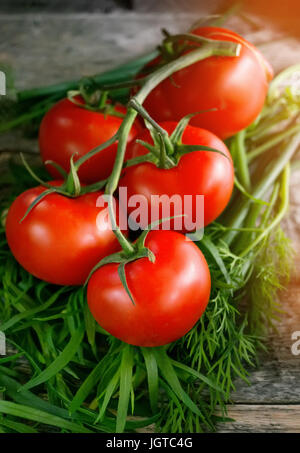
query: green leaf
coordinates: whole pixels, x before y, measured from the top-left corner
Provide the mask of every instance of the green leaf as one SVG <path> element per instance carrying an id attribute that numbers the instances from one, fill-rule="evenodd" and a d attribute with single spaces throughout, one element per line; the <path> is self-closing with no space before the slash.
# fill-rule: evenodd
<path id="1" fill-rule="evenodd" d="M 93 347 L 95 346 L 95 340 L 96 326 L 96 322 L 89 309 L 89 308 L 88 304 L 85 304 L 84 308 L 84 312 L 85 328 L 89 344 Z"/>
<path id="2" fill-rule="evenodd" d="M 13 421 L 7 418 L 2 417 L 1 419 L 0 417 L 0 425 L 1 425 L 8 428 L 13 430 L 19 433 L 37 433 L 39 432 L 32 427 L 26 424 L 21 423 Z"/>
<path id="3" fill-rule="evenodd" d="M 157 363 L 160 370 L 163 376 L 170 387 L 181 401 L 193 412 L 199 416 L 201 416 L 201 413 L 196 404 L 192 401 L 188 395 L 183 389 L 181 385 L 177 375 L 172 365 L 171 359 L 167 355 L 164 349 L 160 348 L 153 349 L 156 356 Z"/>
<path id="4" fill-rule="evenodd" d="M 160 415 L 159 413 L 152 416 L 152 417 L 134 420 L 127 420 L 126 423 L 126 429 L 137 429 L 145 427 L 150 425 L 156 422 L 158 419 Z"/>
<path id="5" fill-rule="evenodd" d="M 182 369 L 191 375 L 200 380 L 216 391 L 223 393 L 223 389 L 219 386 L 211 379 L 208 378 L 201 373 L 188 366 L 181 363 L 172 359 L 171 358 L 171 362 L 174 366 L 176 368 Z"/>
<path id="6" fill-rule="evenodd" d="M 48 381 L 50 379 L 62 370 L 71 360 L 76 353 L 82 341 L 84 333 L 81 327 L 71 338 L 70 342 L 54 361 L 49 367 L 44 370 L 37 376 L 28 381 L 22 388 L 23 390 L 27 390 Z"/>
<path id="7" fill-rule="evenodd" d="M 143 355 L 145 362 L 147 373 L 148 386 L 150 403 L 153 413 L 157 413 L 158 395 L 159 388 L 158 369 L 157 362 L 153 350 L 149 348 L 141 347 L 141 351 Z"/>
<path id="8" fill-rule="evenodd" d="M 24 355 L 23 354 L 22 352 L 6 357 L 2 358 L 0 358 L 0 364 L 6 363 L 12 361 L 16 360 L 20 357 Z"/>
<path id="9" fill-rule="evenodd" d="M 83 414 L 75 414 L 71 417 L 67 410 L 50 403 L 38 397 L 31 392 L 27 390 L 22 390 L 21 385 L 17 381 L 6 375 L 5 375 L 3 371 L 0 375 L 0 382 L 5 386 L 6 390 L 6 394 L 17 403 L 36 409 L 40 411 L 45 412 L 50 415 L 58 416 L 61 418 L 66 419 L 70 421 L 74 420 L 87 422 L 92 423 L 95 419 L 94 414 L 90 412 L 85 412 L 84 417 Z M 9 371 L 7 368 L 5 372 Z M 100 427 L 103 429 L 103 425 Z"/>
<path id="10" fill-rule="evenodd" d="M 119 400 L 118 405 L 116 427 L 116 432 L 119 433 L 123 432 L 126 424 L 126 420 L 132 384 L 133 358 L 133 350 L 132 346 L 126 345 L 123 350 L 122 354 L 122 358 L 120 370 L 120 385 Z"/>
<path id="11" fill-rule="evenodd" d="M 54 294 L 43 304 L 31 309 L 27 310 L 24 311 L 12 317 L 6 322 L 1 325 L 0 324 L 1 331 L 5 332 L 7 330 L 16 324 L 25 319 L 31 318 L 38 313 L 44 311 L 48 308 L 54 303 L 55 303 L 58 298 L 62 293 L 66 291 L 66 287 L 63 287 L 60 289 Z"/>
<path id="12" fill-rule="evenodd" d="M 226 268 L 226 266 L 220 254 L 218 249 L 209 238 L 208 236 L 204 236 L 201 241 L 200 245 L 204 247 L 209 253 L 215 261 L 222 273 L 225 278 L 226 282 L 231 285 L 231 279 L 228 272 Z"/>
<path id="13" fill-rule="evenodd" d="M 169 397 L 169 400 L 173 402 L 176 405 L 182 419 L 184 419 L 184 413 L 182 405 L 182 403 L 178 398 L 174 392 L 171 388 L 165 381 L 161 380 L 160 384 L 161 384 L 162 387 L 166 392 Z"/>
<path id="14" fill-rule="evenodd" d="M 108 405 L 114 393 L 120 378 L 120 368 L 119 368 L 110 381 L 107 386 L 104 395 L 103 402 L 102 402 L 99 414 L 96 420 L 96 422 L 102 419 L 104 415 Z"/>
<path id="15" fill-rule="evenodd" d="M 100 361 L 93 370 L 84 381 L 78 390 L 72 401 L 70 405 L 70 413 L 75 412 L 81 405 L 85 400 L 94 387 L 95 389 L 103 371 L 103 361 Z"/>
<path id="16" fill-rule="evenodd" d="M 31 407 L 22 405 L 7 401 L 0 401 L 0 412 L 6 414 L 41 423 L 57 427 L 61 429 L 65 429 L 72 432 L 77 433 L 91 433 L 92 431 L 78 424 L 65 420 L 61 418 Z"/>

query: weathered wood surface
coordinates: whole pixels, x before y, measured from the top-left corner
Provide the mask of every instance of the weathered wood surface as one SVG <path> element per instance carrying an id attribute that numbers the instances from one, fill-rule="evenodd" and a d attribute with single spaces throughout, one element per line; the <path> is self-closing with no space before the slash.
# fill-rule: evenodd
<path id="1" fill-rule="evenodd" d="M 51 14 L 45 15 L 41 14 L 21 16 L 1 14 L 0 19 L 1 40 L 0 45 L 0 61 L 10 62 L 14 68 L 18 87 L 26 88 L 75 78 L 102 71 L 150 50 L 160 41 L 160 28 L 164 27 L 172 31 L 185 30 L 196 19 L 194 14 L 162 14 L 123 12 L 116 11 L 110 15 L 98 14 Z M 278 326 L 278 331 L 269 338 L 269 353 L 261 356 L 261 366 L 250 374 L 251 387 L 238 380 L 236 384 L 237 389 L 233 396 L 233 406 L 229 408 L 229 416 L 237 420 L 235 423 L 223 424 L 219 426 L 219 432 L 278 432 L 300 432 L 300 355 L 294 356 L 291 351 L 293 332 L 300 330 L 300 170 L 293 173 L 291 188 L 291 204 L 289 216 L 285 223 L 285 229 L 294 241 L 296 270 L 288 291 L 282 294 L 282 302 L 285 312 Z M 300 45 L 298 41 L 270 28 L 257 28 L 253 30 L 250 25 L 232 18 L 229 25 L 239 32 L 243 31 L 248 39 L 261 45 L 261 49 L 270 60 L 277 71 L 291 64 L 300 62 Z M 37 150 L 36 142 L 28 142 L 15 133 L 0 137 L 0 151 L 7 148 L 15 150 L 25 146 Z"/>
<path id="2" fill-rule="evenodd" d="M 300 433 L 300 405 L 255 405 L 234 405 L 229 411 L 229 416 L 237 421 L 233 424 L 226 423 L 224 424 L 220 424 L 218 432 L 223 433 L 229 433 L 233 431 L 239 433 L 251 432 L 262 433 Z"/>
<path id="3" fill-rule="evenodd" d="M 117 9 L 125 8 L 129 9 L 133 7 L 133 0 L 59 0 L 1 0 L 0 5 L 0 11 L 11 13 L 15 13 L 18 12 L 31 14 L 35 12 L 41 12 L 45 13 L 50 12 L 60 12 L 64 13 L 69 12 L 101 12 L 108 13 Z"/>

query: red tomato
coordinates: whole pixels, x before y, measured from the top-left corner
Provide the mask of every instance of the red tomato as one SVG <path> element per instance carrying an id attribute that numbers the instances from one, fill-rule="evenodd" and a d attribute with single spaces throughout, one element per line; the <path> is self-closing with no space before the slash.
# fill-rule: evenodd
<path id="1" fill-rule="evenodd" d="M 68 99 L 63 99 L 53 106 L 46 114 L 41 123 L 39 134 L 39 143 L 41 155 L 43 161 L 51 160 L 56 162 L 68 172 L 70 168 L 70 158 L 75 152 L 74 162 L 93 149 L 111 138 L 118 130 L 122 122 L 123 118 L 109 114 L 91 111 L 76 105 Z M 117 142 L 102 151 L 84 163 L 81 167 L 78 173 L 81 181 L 88 184 L 100 181 L 107 178 L 111 174 L 116 154 Z M 140 130 L 139 122 L 135 122 L 128 137 L 128 141 L 131 141 Z M 47 165 L 48 172 L 55 178 L 61 177 L 58 171 L 52 165 Z M 122 114 L 126 114 L 126 107 L 117 104 L 116 110 Z M 76 100 L 83 103 L 82 99 L 77 97 Z"/>
<path id="2" fill-rule="evenodd" d="M 209 300 L 211 284 L 209 268 L 203 255 L 196 245 L 179 233 L 168 231 L 151 231 L 146 238 L 145 245 L 155 254 L 155 263 L 150 262 L 148 258 L 144 258 L 128 263 L 125 267 L 127 283 L 135 304 L 133 304 L 122 284 L 118 274 L 118 264 L 109 264 L 102 267 L 93 274 L 88 284 L 87 298 L 90 310 L 97 322 L 109 333 L 127 343 L 139 346 L 154 347 L 170 343 L 185 335 L 195 324 L 203 313 Z"/>
<path id="3" fill-rule="evenodd" d="M 208 109 L 218 109 L 214 111 L 201 113 L 192 118 L 190 124 L 208 129 L 223 139 L 229 137 L 248 126 L 254 121 L 262 109 L 268 89 L 268 83 L 273 77 L 272 68 L 259 51 L 250 43 L 234 32 L 223 28 L 211 27 L 202 27 L 194 30 L 190 33 L 212 39 L 236 42 L 242 45 L 239 57 L 225 57 L 217 56 L 208 58 L 198 62 L 173 74 L 172 78 L 168 78 L 158 85 L 148 96 L 144 103 L 144 107 L 156 121 L 179 120 L 185 115 Z M 159 60 L 150 62 L 149 67 L 155 65 Z"/>
<path id="4" fill-rule="evenodd" d="M 9 246 L 16 260 L 29 272 L 35 276 L 50 283 L 62 285 L 76 285 L 83 284 L 92 268 L 104 257 L 121 249 L 112 229 L 108 220 L 108 215 L 104 215 L 104 208 L 96 207 L 96 202 L 102 192 L 91 193 L 74 198 L 68 198 L 56 193 L 48 195 L 36 205 L 22 222 L 20 222 L 30 204 L 46 189 L 42 185 L 28 190 L 18 196 L 9 209 L 6 222 L 6 235 Z M 98 217 L 98 227 L 96 223 L 97 215 L 102 212 L 102 216 Z"/>
<path id="5" fill-rule="evenodd" d="M 137 194 L 142 195 L 147 201 L 148 219 L 143 215 L 147 220 L 137 219 L 143 228 L 154 221 L 171 216 L 186 214 L 185 225 L 189 217 L 195 223 L 197 215 L 199 219 L 199 206 L 197 210 L 197 195 L 204 195 L 204 225 L 208 225 L 220 215 L 227 205 L 230 199 L 234 183 L 234 170 L 232 161 L 229 151 L 223 142 L 211 132 L 197 127 L 187 126 L 183 134 L 182 143 L 188 145 L 201 145 L 211 147 L 224 153 L 227 157 L 213 151 L 196 151 L 183 155 L 176 167 L 169 169 L 158 168 L 154 164 L 146 162 L 125 169 L 119 184 L 120 188 L 127 187 L 127 200 Z M 169 215 L 163 215 L 162 207 L 157 196 L 167 195 L 171 197 L 177 193 L 182 199 L 182 208 L 179 212 L 171 203 Z M 129 148 L 130 157 L 135 157 L 148 153 L 145 147 L 133 141 Z M 170 135 L 178 124 L 174 122 L 164 122 L 160 124 Z M 137 138 L 146 142 L 154 144 L 149 132 L 146 128 Z M 192 209 L 188 209 L 184 202 L 184 195 L 190 195 L 192 200 Z M 196 228 L 181 228 L 183 232 L 192 231 Z M 136 207 L 131 207 L 128 202 L 128 210 L 131 214 Z M 155 215 L 155 208 L 159 205 L 159 217 Z M 171 221 L 171 228 L 174 229 L 173 223 Z M 120 195 L 120 201 L 124 202 Z M 197 226 L 201 228 L 203 225 Z"/>

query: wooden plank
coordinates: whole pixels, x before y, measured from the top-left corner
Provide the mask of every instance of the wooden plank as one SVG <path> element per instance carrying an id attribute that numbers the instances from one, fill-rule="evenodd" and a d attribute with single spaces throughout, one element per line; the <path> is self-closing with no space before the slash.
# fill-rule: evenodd
<path id="1" fill-rule="evenodd" d="M 238 404 L 228 406 L 227 414 L 224 416 L 234 421 L 221 422 L 217 424 L 217 433 L 300 433 L 300 405 L 268 405 L 254 404 L 250 405 Z M 155 432 L 155 425 L 150 425 L 148 426 L 137 430 L 137 432 L 144 433 L 151 433 Z M 218 415 L 223 416 L 220 412 Z"/>
<path id="2" fill-rule="evenodd" d="M 63 0 L 65 1 L 57 0 L 34 0 L 30 1 L 26 0 L 1 0 L 0 5 L 0 11 L 11 13 L 21 12 L 25 13 L 44 12 L 42 13 L 53 12 L 74 12 L 78 11 L 85 12 L 103 12 L 107 13 L 120 8 L 132 8 L 132 0 Z"/>
<path id="3" fill-rule="evenodd" d="M 218 426 L 218 433 L 225 433 L 233 432 L 238 433 L 300 433 L 300 405 L 235 405 L 228 408 L 228 417 L 237 420 L 232 423 L 220 423 Z"/>
<path id="4" fill-rule="evenodd" d="M 222 7 L 226 2 L 228 5 L 228 1 L 224 0 L 212 0 L 208 1 L 190 0 L 164 0 L 163 2 L 159 2 L 156 0 L 134 0 L 133 4 L 136 11 L 145 13 L 150 12 L 164 13 L 170 11 L 174 12 L 181 13 L 188 11 L 199 14 L 208 14 L 215 13 L 221 5 Z"/>
<path id="5" fill-rule="evenodd" d="M 104 71 L 129 60 L 153 50 L 161 41 L 161 28 L 166 28 L 173 32 L 186 29 L 194 20 L 194 16 L 190 14 L 177 16 L 175 14 L 149 15 L 116 12 L 112 14 L 32 14 L 28 15 L 0 14 L 0 20 L 1 38 L 0 43 L 0 61 L 4 61 L 12 65 L 15 71 L 17 87 L 21 89 L 48 84 L 71 79 L 76 79 Z"/>

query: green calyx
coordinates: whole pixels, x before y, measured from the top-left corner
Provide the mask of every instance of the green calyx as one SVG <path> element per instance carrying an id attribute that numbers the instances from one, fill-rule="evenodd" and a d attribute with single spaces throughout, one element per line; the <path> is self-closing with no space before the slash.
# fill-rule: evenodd
<path id="1" fill-rule="evenodd" d="M 88 78 L 84 78 L 79 85 L 79 90 L 69 90 L 67 94 L 69 101 L 81 108 L 92 111 L 102 113 L 106 115 L 116 116 L 124 119 L 125 115 L 117 110 L 115 105 L 109 100 L 109 90 L 101 88 L 99 86 L 92 77 Z M 84 103 L 79 102 L 75 97 L 80 96 L 84 99 Z"/>
<path id="2" fill-rule="evenodd" d="M 143 258 L 148 258 L 153 264 L 155 261 L 155 256 L 152 251 L 145 246 L 145 241 L 146 237 L 150 230 L 146 228 L 132 247 L 133 247 L 132 251 L 129 255 L 123 251 L 108 256 L 103 259 L 93 268 L 88 277 L 85 284 L 86 285 L 93 274 L 97 270 L 105 265 L 113 263 L 118 263 L 118 274 L 123 286 L 127 293 L 133 305 L 135 305 L 134 299 L 130 290 L 128 286 L 125 269 L 126 264 L 137 260 Z"/>
<path id="3" fill-rule="evenodd" d="M 151 263 L 155 262 L 156 258 L 154 254 L 150 249 L 145 246 L 145 241 L 147 236 L 149 232 L 157 226 L 166 221 L 183 216 L 181 215 L 161 219 L 150 224 L 141 234 L 134 244 L 130 244 L 131 246 L 131 251 L 128 251 L 128 248 L 123 246 L 126 245 L 122 243 L 123 249 L 121 252 L 118 252 L 104 258 L 98 263 L 94 267 L 91 271 L 85 283 L 86 286 L 94 272 L 105 265 L 113 263 L 118 263 L 118 273 L 121 281 L 134 306 L 135 304 L 134 299 L 128 286 L 125 270 L 125 266 L 129 263 L 137 260 L 143 258 L 147 258 Z M 126 238 L 127 243 L 129 244 Z"/>
<path id="4" fill-rule="evenodd" d="M 191 152 L 198 151 L 206 151 L 219 153 L 228 160 L 228 156 L 219 150 L 209 147 L 201 145 L 186 145 L 182 143 L 182 138 L 185 130 L 192 117 L 203 112 L 197 112 L 184 116 L 179 122 L 171 135 L 151 118 L 151 117 L 141 104 L 137 100 L 136 98 L 132 98 L 129 102 L 129 107 L 133 108 L 142 116 L 154 142 L 153 146 L 143 140 L 135 140 L 149 151 L 149 154 L 129 160 L 125 166 L 128 167 L 146 161 L 154 163 L 158 168 L 169 169 L 177 166 L 182 156 Z"/>
<path id="5" fill-rule="evenodd" d="M 190 32 L 173 35 L 170 34 L 167 30 L 163 29 L 162 31 L 164 36 L 162 43 L 158 46 L 158 50 L 161 57 L 161 65 L 168 63 L 177 59 L 182 55 L 187 52 L 194 50 L 205 44 L 214 44 L 216 40 L 213 40 L 202 36 L 196 35 Z M 240 46 L 236 51 L 236 56 L 238 56 L 240 50 Z M 228 46 L 225 41 L 224 48 L 228 49 Z M 220 41 L 220 45 L 222 48 L 222 41 Z"/>
<path id="6" fill-rule="evenodd" d="M 75 198 L 88 193 L 95 192 L 104 188 L 107 182 L 107 179 L 90 185 L 82 186 L 78 176 L 78 171 L 81 165 L 87 160 L 117 140 L 117 134 L 107 142 L 95 148 L 75 162 L 73 154 L 70 160 L 70 170 L 68 174 L 58 163 L 51 161 L 46 161 L 45 164 L 51 165 L 59 172 L 63 179 L 62 184 L 56 186 L 46 181 L 44 181 L 36 175 L 29 165 L 22 153 L 20 154 L 22 162 L 27 170 L 34 180 L 47 189 L 43 192 L 31 203 L 20 222 L 20 224 L 40 201 L 50 194 L 55 193 L 71 198 Z"/>

